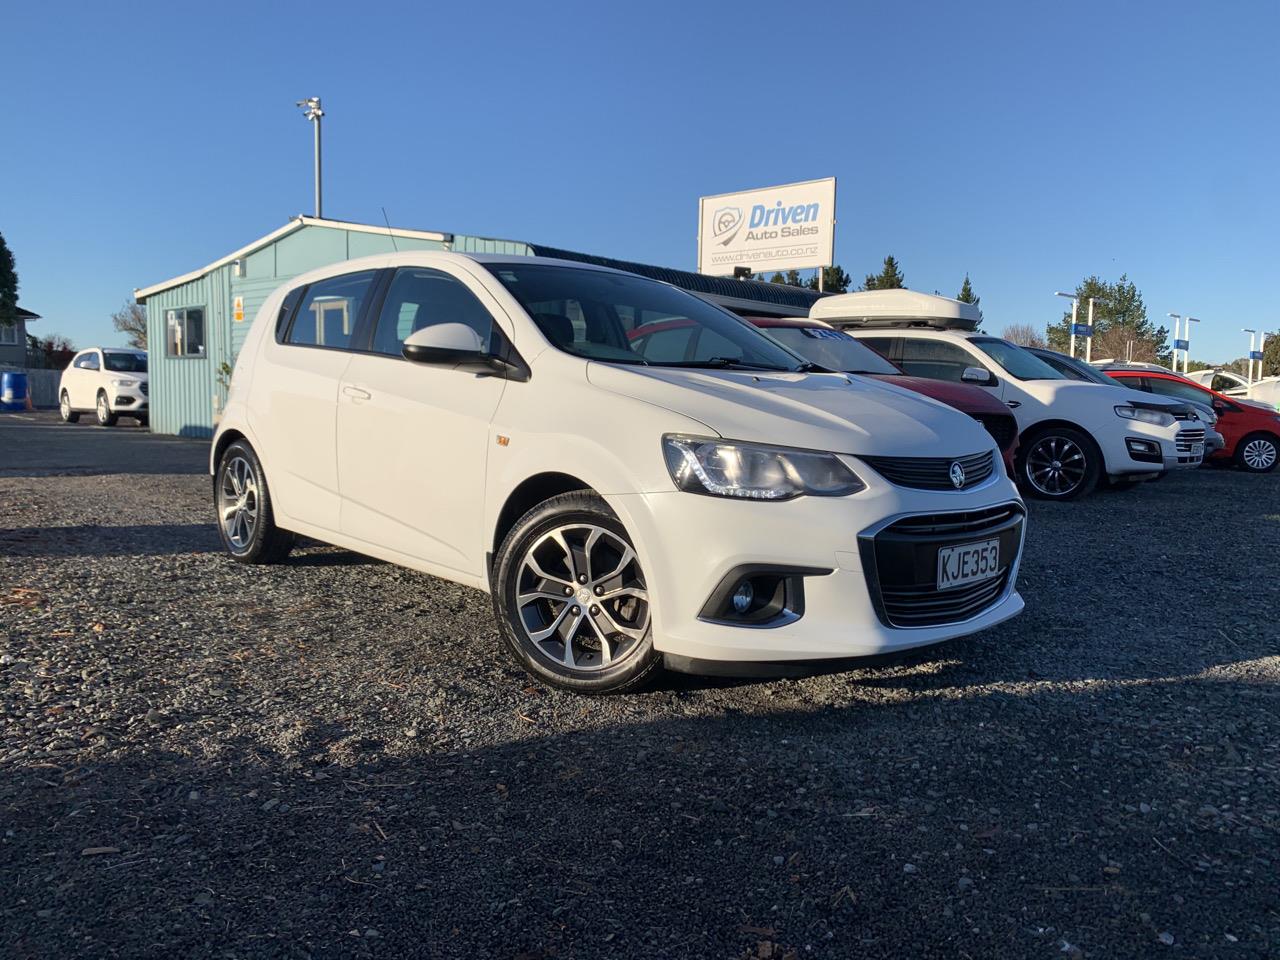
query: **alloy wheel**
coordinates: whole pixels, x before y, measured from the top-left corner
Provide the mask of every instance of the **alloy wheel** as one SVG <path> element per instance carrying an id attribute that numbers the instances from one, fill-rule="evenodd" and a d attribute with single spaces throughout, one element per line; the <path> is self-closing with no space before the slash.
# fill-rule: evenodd
<path id="1" fill-rule="evenodd" d="M 633 548 L 621 536 L 602 526 L 588 523 L 571 523 L 554 528 L 534 541 L 522 557 L 515 585 L 515 606 L 520 625 L 532 648 L 557 665 L 575 671 L 593 672 L 616 666 L 637 651 L 648 629 L 650 611 L 645 578 Z"/>
<path id="2" fill-rule="evenodd" d="M 239 551 L 247 550 L 252 543 L 258 519 L 259 499 L 257 482 L 252 466 L 246 458 L 236 455 L 227 464 L 223 472 L 218 491 L 218 509 L 220 522 L 225 536 L 232 549 Z"/>
<path id="3" fill-rule="evenodd" d="M 1275 443 L 1266 439 L 1258 438 L 1247 443 L 1242 451 L 1241 456 L 1246 465 L 1252 470 L 1263 471 L 1270 469 L 1276 462 L 1277 452 Z"/>
<path id="4" fill-rule="evenodd" d="M 68 394 L 64 391 L 61 395 L 59 409 L 60 407 L 60 415 L 64 421 L 68 419 L 71 411 Z"/>
<path id="5" fill-rule="evenodd" d="M 104 422 L 108 419 L 110 412 L 108 402 L 105 395 L 100 394 L 97 401 L 97 414 L 100 421 Z"/>
<path id="6" fill-rule="evenodd" d="M 1047 496 L 1060 497 L 1070 493 L 1084 481 L 1087 465 L 1085 453 L 1074 441 L 1062 436 L 1048 436 L 1038 441 L 1026 455 L 1025 472 L 1028 480 L 1037 491 Z"/>

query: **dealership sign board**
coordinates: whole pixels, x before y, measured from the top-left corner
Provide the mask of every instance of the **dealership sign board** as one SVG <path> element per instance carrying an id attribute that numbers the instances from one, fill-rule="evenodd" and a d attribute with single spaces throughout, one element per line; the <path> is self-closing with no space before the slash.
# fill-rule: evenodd
<path id="1" fill-rule="evenodd" d="M 733 275 L 735 267 L 746 267 L 754 271 L 800 269 L 830 266 L 833 261 L 835 213 L 835 177 L 748 191 L 700 198 L 698 268 L 701 273 L 713 275 Z"/>

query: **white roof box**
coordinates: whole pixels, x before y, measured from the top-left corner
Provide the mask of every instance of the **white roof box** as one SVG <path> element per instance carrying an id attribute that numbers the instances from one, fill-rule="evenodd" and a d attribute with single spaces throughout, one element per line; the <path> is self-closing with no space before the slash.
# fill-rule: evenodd
<path id="1" fill-rule="evenodd" d="M 839 326 L 925 326 L 946 329 L 975 330 L 983 318 L 975 305 L 937 295 L 926 294 L 904 289 L 890 289 L 842 294 L 821 298 L 810 309 L 809 316 Z"/>

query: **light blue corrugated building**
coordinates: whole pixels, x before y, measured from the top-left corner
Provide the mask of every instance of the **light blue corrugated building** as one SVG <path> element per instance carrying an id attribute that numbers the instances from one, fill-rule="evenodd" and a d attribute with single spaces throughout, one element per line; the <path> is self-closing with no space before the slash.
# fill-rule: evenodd
<path id="1" fill-rule="evenodd" d="M 210 437 L 225 402 L 229 373 L 257 310 L 276 287 L 294 276 L 328 264 L 366 255 L 420 249 L 529 255 L 528 244 L 428 231 L 408 230 L 300 216 L 280 228 L 193 272 L 135 291 L 136 300 L 147 309 L 150 423 L 153 432 L 194 437 Z"/>
<path id="2" fill-rule="evenodd" d="M 271 233 L 193 272 L 135 291 L 136 299 L 147 311 L 150 427 L 156 433 L 209 438 L 225 404 L 230 371 L 258 309 L 277 285 L 312 269 L 360 256 L 419 249 L 526 256 L 548 256 L 622 269 L 679 286 L 743 315 L 802 316 L 820 295 L 809 290 L 772 283 L 717 277 L 515 241 L 405 229 L 299 216 Z"/>

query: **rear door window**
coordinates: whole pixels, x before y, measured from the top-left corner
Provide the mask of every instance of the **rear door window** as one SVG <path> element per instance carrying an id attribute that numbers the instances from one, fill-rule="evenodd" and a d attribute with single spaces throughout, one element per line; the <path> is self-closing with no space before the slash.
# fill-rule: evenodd
<path id="1" fill-rule="evenodd" d="M 363 306 L 370 292 L 375 274 L 373 270 L 320 280 L 310 285 L 291 325 L 287 339 L 289 344 L 345 349 L 349 348 Z"/>

